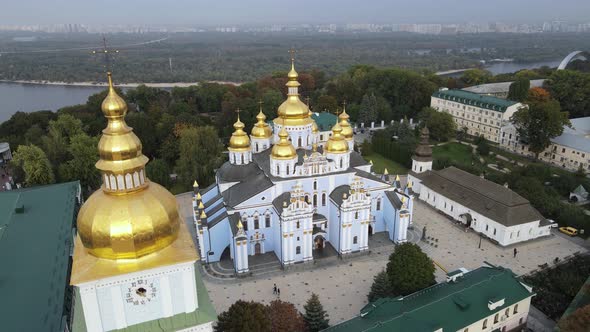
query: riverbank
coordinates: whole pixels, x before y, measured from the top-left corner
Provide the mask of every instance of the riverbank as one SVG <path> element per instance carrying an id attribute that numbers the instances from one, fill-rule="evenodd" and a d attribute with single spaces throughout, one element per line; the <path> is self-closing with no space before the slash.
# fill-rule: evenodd
<path id="1" fill-rule="evenodd" d="M 25 84 L 30 85 L 60 86 L 83 87 L 107 87 L 107 82 L 66 82 L 54 81 L 32 80 L 0 80 L 0 83 Z M 199 82 L 174 82 L 170 83 L 126 83 L 116 84 L 117 87 L 124 88 L 135 88 L 140 85 L 144 85 L 155 88 L 163 88 L 186 87 L 198 85 L 201 83 Z M 243 83 L 223 81 L 208 81 L 205 83 L 212 83 L 225 84 L 237 86 L 241 85 Z"/>

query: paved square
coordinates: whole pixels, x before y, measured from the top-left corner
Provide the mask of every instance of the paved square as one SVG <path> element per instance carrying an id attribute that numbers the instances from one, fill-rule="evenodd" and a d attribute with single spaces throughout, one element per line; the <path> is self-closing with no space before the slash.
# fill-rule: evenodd
<path id="1" fill-rule="evenodd" d="M 312 268 L 305 271 L 293 272 L 289 271 L 268 277 L 253 279 L 230 280 L 220 281 L 205 277 L 204 281 L 214 306 L 219 314 L 224 311 L 238 299 L 256 301 L 267 304 L 277 297 L 272 294 L 273 283 L 277 284 L 281 291 L 281 299 L 295 304 L 300 311 L 312 292 L 317 293 L 333 324 L 349 319 L 357 315 L 362 307 L 367 304 L 367 296 L 375 274 L 385 268 L 388 257 L 394 248 L 393 244 L 373 250 L 371 254 L 347 261 L 341 261 L 336 265 Z M 556 257 L 563 258 L 578 251 L 583 252 L 584 248 L 562 237 L 556 236 L 517 246 L 519 254 L 513 259 L 513 248 L 503 249 L 484 239 L 482 243 L 482 248 L 478 250 L 479 236 L 472 232 L 466 232 L 453 224 L 447 218 L 421 202 L 415 201 L 414 228 L 421 231 L 423 226 L 427 226 L 427 235 L 439 240 L 434 242 L 438 247 L 422 242 L 420 244 L 424 251 L 441 266 L 449 270 L 461 267 L 472 269 L 479 267 L 484 261 L 510 268 L 519 275 L 535 270 L 540 264 L 549 263 Z M 177 196 L 183 216 L 194 234 L 191 216 L 190 193 Z M 437 281 L 444 281 L 445 273 L 438 267 L 435 272 Z"/>

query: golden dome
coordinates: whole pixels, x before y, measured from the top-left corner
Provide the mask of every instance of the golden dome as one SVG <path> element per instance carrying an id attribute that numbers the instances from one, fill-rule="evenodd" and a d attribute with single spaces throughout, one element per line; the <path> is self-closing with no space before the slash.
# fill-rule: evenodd
<path id="1" fill-rule="evenodd" d="M 266 122 L 266 117 L 262 111 L 261 107 L 260 110 L 257 116 L 256 115 L 257 122 L 252 129 L 251 134 L 252 137 L 256 138 L 267 139 L 271 137 L 272 135 L 272 130 L 268 124 Z"/>
<path id="2" fill-rule="evenodd" d="M 329 153 L 345 153 L 349 151 L 348 144 L 342 134 L 342 129 L 337 122 L 332 129 L 333 134 L 327 141 L 325 150 Z"/>
<path id="3" fill-rule="evenodd" d="M 309 107 L 304 103 L 300 99 L 298 91 L 300 84 L 297 80 L 298 79 L 298 75 L 294 67 L 294 59 L 291 57 L 291 69 L 288 75 L 288 81 L 286 85 L 288 89 L 287 99 L 278 107 L 278 118 L 274 120 L 276 124 L 279 118 L 283 121 L 285 125 L 289 126 L 306 125 L 311 123 L 310 115 L 311 113 Z"/>
<path id="4" fill-rule="evenodd" d="M 233 132 L 229 142 L 229 146 L 228 149 L 232 151 L 241 151 L 246 150 L 250 148 L 250 140 L 247 134 L 243 129 L 245 127 L 244 123 L 240 122 L 239 113 L 237 120 L 234 124 L 235 131 Z"/>
<path id="5" fill-rule="evenodd" d="M 271 153 L 271 157 L 275 159 L 292 159 L 297 156 L 296 151 L 292 144 L 288 139 L 289 135 L 288 134 L 283 126 L 278 134 L 279 140 L 273 147 Z"/>
<path id="6" fill-rule="evenodd" d="M 96 257 L 111 259 L 133 259 L 156 252 L 168 246 L 177 238 L 180 222 L 177 204 L 174 196 L 161 186 L 144 178 L 145 168 L 148 158 L 143 155 L 141 142 L 126 123 L 124 119 L 127 109 L 125 101 L 114 90 L 110 73 L 108 73 L 109 85 L 109 92 L 102 104 L 102 110 L 108 120 L 107 128 L 103 129 L 103 134 L 98 145 L 100 159 L 95 166 L 100 170 L 105 181 L 101 189 L 92 194 L 79 211 L 77 225 L 81 241 L 88 252 Z"/>
<path id="7" fill-rule="evenodd" d="M 339 121 L 340 119 L 339 125 L 340 125 L 342 129 L 342 133 L 340 133 L 344 136 L 346 140 L 352 140 L 353 138 L 353 130 L 349 122 L 348 123 L 349 116 L 346 112 L 345 106 L 343 106 L 343 111 L 339 116 Z"/>

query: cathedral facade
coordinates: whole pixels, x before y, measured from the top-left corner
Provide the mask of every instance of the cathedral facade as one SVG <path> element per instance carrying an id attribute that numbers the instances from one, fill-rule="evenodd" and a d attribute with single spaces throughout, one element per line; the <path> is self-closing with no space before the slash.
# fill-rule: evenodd
<path id="1" fill-rule="evenodd" d="M 371 166 L 354 149 L 353 131 L 345 108 L 333 125 L 329 138 L 320 140 L 320 133 L 308 106 L 300 100 L 298 76 L 292 61 L 287 84 L 287 98 L 278 108 L 276 117 L 269 126 L 261 109 L 249 136 L 239 118 L 228 145 L 229 159 L 216 173 L 216 182 L 203 190 L 194 184 L 193 214 L 202 262 L 216 262 L 229 255 L 237 274 L 249 273 L 249 259 L 255 255 L 273 253 L 284 267 L 297 263 L 313 261 L 314 255 L 330 246 L 341 256 L 369 249 L 369 237 L 374 233 L 387 232 L 388 238 L 395 243 L 406 242 L 408 226 L 412 223 L 412 199 L 411 188 L 403 188 L 371 173 Z"/>

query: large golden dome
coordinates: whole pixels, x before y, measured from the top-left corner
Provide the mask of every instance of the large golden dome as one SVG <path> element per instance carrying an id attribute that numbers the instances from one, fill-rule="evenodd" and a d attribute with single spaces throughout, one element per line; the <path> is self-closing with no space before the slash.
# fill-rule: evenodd
<path id="1" fill-rule="evenodd" d="M 256 115 L 257 122 L 254 126 L 251 132 L 251 136 L 254 138 L 269 139 L 272 135 L 272 130 L 268 124 L 266 122 L 266 117 L 262 111 L 262 109 L 260 109 L 260 110 L 257 116 Z"/>
<path id="2" fill-rule="evenodd" d="M 333 134 L 328 140 L 325 147 L 326 152 L 331 153 L 345 153 L 349 151 L 348 143 L 346 141 L 344 137 L 341 133 L 342 133 L 342 129 L 337 122 L 332 129 Z"/>
<path id="3" fill-rule="evenodd" d="M 129 259 L 138 258 L 159 251 L 174 242 L 178 235 L 180 220 L 175 197 L 164 188 L 155 183 L 151 183 L 145 176 L 145 166 L 149 159 L 142 154 L 141 142 L 126 124 L 124 118 L 127 111 L 126 103 L 114 90 L 110 73 L 108 73 L 109 92 L 102 104 L 102 111 L 109 121 L 98 144 L 100 159 L 95 165 L 102 172 L 103 184 L 101 189 L 92 194 L 80 210 L 77 221 L 78 232 L 83 245 L 89 253 L 99 258 L 114 259 Z"/>
<path id="4" fill-rule="evenodd" d="M 349 122 L 348 123 L 349 116 L 346 112 L 345 106 L 343 107 L 343 111 L 339 116 L 339 123 L 342 130 L 341 134 L 343 135 L 346 140 L 352 140 L 353 138 L 353 130 Z"/>
<path id="5" fill-rule="evenodd" d="M 288 139 L 289 135 L 288 134 L 283 126 L 278 134 L 279 140 L 273 147 L 271 151 L 271 157 L 275 159 L 292 159 L 297 156 L 296 151 L 292 144 Z"/>
<path id="6" fill-rule="evenodd" d="M 235 131 L 233 132 L 229 142 L 229 146 L 228 149 L 232 151 L 242 151 L 250 149 L 250 140 L 246 132 L 243 130 L 245 126 L 240 120 L 239 116 L 238 114 L 238 118 L 234 125 Z"/>
<path id="7" fill-rule="evenodd" d="M 279 117 L 273 121 L 278 124 L 279 120 L 288 126 L 306 125 L 312 122 L 310 115 L 311 113 L 308 106 L 300 100 L 300 96 L 298 90 L 300 84 L 298 81 L 298 74 L 295 70 L 294 63 L 294 58 L 291 58 L 291 69 L 288 74 L 288 81 L 286 84 L 288 90 L 287 99 L 279 106 L 277 112 Z"/>

